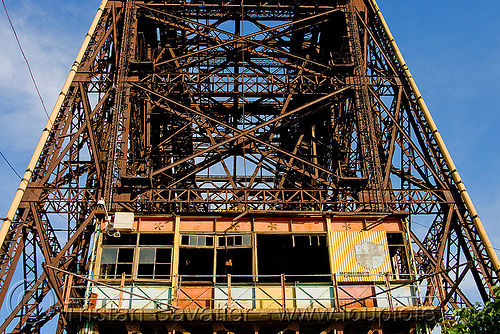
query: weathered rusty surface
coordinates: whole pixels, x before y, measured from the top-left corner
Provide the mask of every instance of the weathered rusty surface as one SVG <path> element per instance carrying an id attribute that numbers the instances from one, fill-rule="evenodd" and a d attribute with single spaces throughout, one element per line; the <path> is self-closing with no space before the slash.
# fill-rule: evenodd
<path id="1" fill-rule="evenodd" d="M 4 227 L 5 240 L 0 251 L 0 300 L 4 300 L 19 259 L 24 258 L 24 297 L 1 327 L 5 329 L 16 316 L 21 320 L 13 331 L 35 331 L 60 311 L 62 300 L 47 306 L 43 299 L 52 289 L 61 300 L 64 280 L 52 271 L 43 272 L 41 261 L 85 275 L 91 273 L 93 263 L 91 243 L 109 212 L 135 212 L 135 232 L 175 233 L 177 248 L 181 231 L 204 233 L 240 232 L 257 233 L 325 233 L 333 246 L 335 233 L 348 230 L 369 234 L 399 231 L 411 236 L 415 249 L 413 266 L 419 274 L 436 275 L 438 283 L 425 294 L 450 309 L 471 303 L 461 288 L 466 275 L 470 275 L 484 301 L 499 280 L 475 212 L 464 198 L 463 184 L 457 176 L 427 110 L 373 1 L 310 1 L 226 2 L 222 7 L 219 1 L 164 2 L 123 0 L 105 2 L 59 101 Z M 429 224 L 427 235 L 414 233 L 413 222 Z M 57 239 L 60 228 L 67 231 L 65 238 Z M 103 198 L 105 207 L 96 204 Z"/>

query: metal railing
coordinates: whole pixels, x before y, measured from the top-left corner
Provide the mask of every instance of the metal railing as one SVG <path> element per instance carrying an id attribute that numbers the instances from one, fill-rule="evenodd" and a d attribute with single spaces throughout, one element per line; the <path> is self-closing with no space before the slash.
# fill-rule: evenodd
<path id="1" fill-rule="evenodd" d="M 386 274 L 378 275 L 361 274 L 325 275 L 209 275 L 203 276 L 175 275 L 168 281 L 133 281 L 122 274 L 120 282 L 113 284 L 76 275 L 68 274 L 66 284 L 63 308 L 108 309 L 219 309 L 264 310 L 310 309 L 332 309 L 339 312 L 351 307 L 383 307 L 391 310 L 402 307 L 431 306 L 438 302 L 439 298 L 433 277 L 418 275 L 405 275 L 406 280 L 401 280 L 399 276 Z M 73 276 L 77 276 L 79 283 L 73 285 Z"/>

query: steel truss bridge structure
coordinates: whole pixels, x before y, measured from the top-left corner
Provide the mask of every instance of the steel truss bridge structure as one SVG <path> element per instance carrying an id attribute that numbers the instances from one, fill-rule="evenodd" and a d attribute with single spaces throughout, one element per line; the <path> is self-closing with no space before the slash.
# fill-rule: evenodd
<path id="1" fill-rule="evenodd" d="M 436 284 L 426 290 L 426 298 L 446 311 L 472 304 L 463 287 L 465 278 L 470 276 L 484 302 L 498 282 L 499 262 L 464 185 L 384 19 L 374 0 L 306 0 L 176 1 L 104 0 L 99 8 L 1 228 L 0 301 L 3 305 L 16 272 L 22 272 L 24 295 L 0 327 L 0 332 L 38 332 L 52 318 L 59 318 L 57 331 L 76 332 L 69 318 L 62 315 L 68 271 L 83 285 L 93 266 L 91 244 L 100 221 L 111 212 L 133 212 L 137 214 L 251 217 L 266 216 L 347 216 L 353 214 L 375 214 L 382 217 L 407 212 L 415 274 L 437 276 Z M 431 225 L 426 235 L 418 235 L 410 229 L 413 218 Z"/>

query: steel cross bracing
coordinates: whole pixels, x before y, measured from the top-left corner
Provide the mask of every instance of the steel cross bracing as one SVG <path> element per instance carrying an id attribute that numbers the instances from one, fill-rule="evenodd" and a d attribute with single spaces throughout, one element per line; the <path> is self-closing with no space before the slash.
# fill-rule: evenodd
<path id="1" fill-rule="evenodd" d="M 16 267 L 22 254 L 25 271 L 25 296 L 0 328 L 35 332 L 59 312 L 64 281 L 62 273 L 41 266 L 41 262 L 82 275 L 89 271 L 90 246 L 98 200 L 104 197 L 108 211 L 133 211 L 139 213 L 284 213 L 288 214 L 409 211 L 411 219 L 423 219 L 432 223 L 427 235 L 413 234 L 415 263 L 421 273 L 439 274 L 439 293 L 431 288 L 427 293 L 452 309 L 471 303 L 460 287 L 465 276 L 471 274 L 483 299 L 487 300 L 498 277 L 485 244 L 446 159 L 413 86 L 373 1 L 257 1 L 239 2 L 183 1 L 104 1 L 97 23 L 55 118 L 1 250 L 1 280 L 0 301 L 4 300 Z M 50 290 L 55 297 L 50 304 L 45 300 Z M 58 234 L 57 227 L 69 230 L 65 236 Z M 64 318 L 60 318 L 59 331 L 67 325 Z"/>

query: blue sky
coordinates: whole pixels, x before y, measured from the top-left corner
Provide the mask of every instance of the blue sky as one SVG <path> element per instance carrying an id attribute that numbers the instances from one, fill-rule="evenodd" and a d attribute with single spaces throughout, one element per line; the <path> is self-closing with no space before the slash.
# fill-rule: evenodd
<path id="1" fill-rule="evenodd" d="M 472 5 L 464 1 L 384 1 L 380 0 L 379 4 L 401 50 L 431 112 L 469 192 L 492 242 L 495 247 L 500 248 L 500 180 L 497 176 L 500 169 L 500 132 L 497 127 L 500 122 L 500 87 L 498 83 L 500 72 L 500 21 L 497 16 L 500 6 L 498 1 L 482 1 Z"/>
<path id="2" fill-rule="evenodd" d="M 500 227 L 498 223 L 500 214 L 500 154 L 500 86 L 497 81 L 500 76 L 500 22 L 498 18 L 500 2 L 488 0 L 473 3 L 462 0 L 451 1 L 407 0 L 379 0 L 379 4 L 438 126 L 495 247 L 500 248 Z M 101 0 L 76 1 L 72 0 L 16 1 L 6 0 L 6 4 L 39 86 L 47 108 L 50 112 Z M 2 9 L 0 21 L 0 149 L 21 175 L 26 167 L 46 121 L 45 115 L 29 77 L 27 70 Z M 4 161 L 0 159 L 0 217 L 5 215 L 19 183 L 17 178 Z"/>

